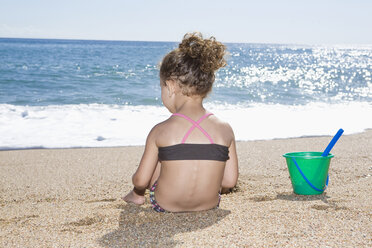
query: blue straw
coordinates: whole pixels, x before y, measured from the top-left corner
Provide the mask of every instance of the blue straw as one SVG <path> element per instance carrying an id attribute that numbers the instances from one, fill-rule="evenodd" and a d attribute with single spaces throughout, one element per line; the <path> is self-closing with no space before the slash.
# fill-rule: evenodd
<path id="1" fill-rule="evenodd" d="M 323 157 L 327 157 L 329 153 L 340 137 L 344 131 L 343 129 L 339 129 L 335 136 L 333 138 L 328 145 L 324 151 L 322 155 Z"/>

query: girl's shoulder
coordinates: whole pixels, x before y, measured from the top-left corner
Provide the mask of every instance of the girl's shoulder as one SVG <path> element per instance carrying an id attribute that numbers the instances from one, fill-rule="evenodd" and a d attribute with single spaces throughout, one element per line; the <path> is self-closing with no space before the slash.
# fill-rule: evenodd
<path id="1" fill-rule="evenodd" d="M 216 115 L 212 115 L 209 117 L 211 121 L 213 126 L 218 129 L 225 132 L 229 132 L 233 133 L 233 130 L 230 124 L 226 121 L 221 119 L 217 116 Z"/>
<path id="2" fill-rule="evenodd" d="M 170 117 L 164 121 L 157 124 L 153 127 L 150 133 L 154 139 L 158 147 L 166 146 L 168 142 L 173 136 L 174 132 L 177 128 L 177 123 Z"/>
<path id="3" fill-rule="evenodd" d="M 231 129 L 232 131 L 232 129 L 229 123 L 221 119 L 215 115 L 211 115 L 210 118 L 211 116 L 212 121 L 214 121 L 216 125 L 218 125 L 224 128 Z"/>
<path id="4" fill-rule="evenodd" d="M 230 124 L 214 115 L 211 116 L 211 120 L 213 123 L 213 130 L 220 135 L 216 135 L 216 136 L 220 136 L 224 141 L 229 143 L 236 139 L 235 138 L 233 130 Z"/>

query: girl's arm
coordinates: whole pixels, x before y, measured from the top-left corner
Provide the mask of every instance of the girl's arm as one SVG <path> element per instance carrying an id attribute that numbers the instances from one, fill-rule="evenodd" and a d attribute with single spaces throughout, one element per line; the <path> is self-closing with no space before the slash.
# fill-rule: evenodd
<path id="1" fill-rule="evenodd" d="M 158 161 L 158 148 L 156 144 L 156 140 L 157 126 L 155 126 L 150 132 L 147 138 L 146 143 L 145 149 L 139 165 L 136 171 L 132 177 L 132 181 L 135 188 L 138 192 L 142 191 L 144 192 L 149 185 L 152 177 L 156 168 Z"/>
<path id="2" fill-rule="evenodd" d="M 222 189 L 222 192 L 232 188 L 237 184 L 238 176 L 239 173 L 238 168 L 238 160 L 237 156 L 236 147 L 235 137 L 233 137 L 231 144 L 229 148 L 229 160 L 226 161 L 225 170 L 224 169 L 224 174 L 221 185 Z"/>

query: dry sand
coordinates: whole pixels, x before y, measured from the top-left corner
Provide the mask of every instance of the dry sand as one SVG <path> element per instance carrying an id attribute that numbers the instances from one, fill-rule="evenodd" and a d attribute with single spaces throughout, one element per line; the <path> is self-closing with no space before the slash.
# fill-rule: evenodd
<path id="1" fill-rule="evenodd" d="M 4 151 L 0 151 L 0 247 L 312 247 L 372 247 L 372 241 L 372 176 L 372 130 L 359 134 L 342 136 L 332 151 L 335 156 L 331 162 L 329 187 L 324 194 L 315 196 L 300 196 L 293 194 L 286 164 L 281 155 L 288 152 L 303 151 L 322 151 L 332 137 L 320 137 L 250 142 L 238 142 L 238 153 L 240 165 L 240 175 L 238 185 L 234 193 L 222 196 L 220 209 L 196 213 L 168 214 L 157 213 L 151 209 L 147 194 L 146 204 L 140 207 L 123 202 L 120 198 L 132 188 L 131 177 L 142 155 L 143 147 L 130 147 L 83 149 L 53 149 Z"/>

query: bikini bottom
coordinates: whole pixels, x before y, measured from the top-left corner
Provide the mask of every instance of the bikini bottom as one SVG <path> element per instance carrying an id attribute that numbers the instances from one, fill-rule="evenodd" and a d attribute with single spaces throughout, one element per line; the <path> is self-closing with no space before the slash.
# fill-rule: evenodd
<path id="1" fill-rule="evenodd" d="M 157 185 L 157 181 L 155 181 L 155 182 L 151 188 L 150 189 L 150 201 L 152 205 L 152 207 L 155 211 L 160 212 L 168 212 L 162 208 L 157 202 L 155 198 L 155 192 L 154 194 Z M 221 199 L 221 194 L 219 194 L 219 200 L 217 206 L 214 208 L 218 210 Z"/>
<path id="2" fill-rule="evenodd" d="M 155 195 L 154 191 L 155 191 L 157 185 L 157 181 L 155 181 L 155 182 L 151 188 L 150 189 L 150 201 L 152 205 L 152 207 L 155 211 L 160 212 L 167 212 L 161 207 L 160 206 L 155 199 Z"/>

